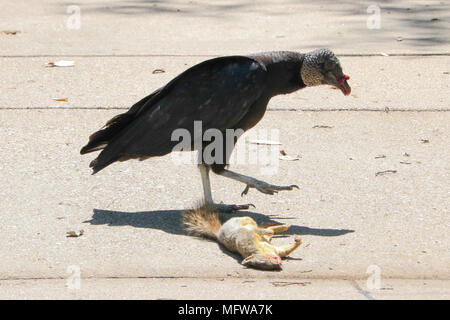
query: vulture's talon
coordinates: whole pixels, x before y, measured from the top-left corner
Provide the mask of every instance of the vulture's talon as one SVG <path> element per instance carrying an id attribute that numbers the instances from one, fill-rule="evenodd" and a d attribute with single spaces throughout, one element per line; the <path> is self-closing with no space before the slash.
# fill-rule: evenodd
<path id="1" fill-rule="evenodd" d="M 258 187 L 256 187 L 257 190 L 265 194 L 273 195 L 274 193 L 274 191 L 269 189 Z"/>
<path id="2" fill-rule="evenodd" d="M 250 187 L 248 184 L 245 189 L 242 191 L 241 196 L 242 197 L 247 194 L 250 188 Z"/>
<path id="3" fill-rule="evenodd" d="M 254 208 L 256 208 L 254 204 L 245 204 L 241 205 L 231 204 L 233 205 L 223 204 L 222 202 L 220 203 L 215 203 L 209 205 L 213 208 L 213 209 L 223 213 L 232 213 L 236 211 L 242 210 L 246 210 L 250 208 L 251 205 Z"/>
<path id="4" fill-rule="evenodd" d="M 244 190 L 241 194 L 241 196 L 246 195 L 248 192 L 250 188 L 254 188 L 261 192 L 265 194 L 272 195 L 276 194 L 280 191 L 287 190 L 292 190 L 295 188 L 299 189 L 300 188 L 296 185 L 281 186 L 273 185 L 263 182 L 260 181 L 253 184 L 247 184 L 246 188 Z"/>
<path id="5" fill-rule="evenodd" d="M 253 204 L 249 203 L 250 204 L 238 205 L 234 205 L 236 211 L 241 210 L 246 210 L 250 208 L 251 205 L 254 209 L 255 208 L 257 207 Z"/>

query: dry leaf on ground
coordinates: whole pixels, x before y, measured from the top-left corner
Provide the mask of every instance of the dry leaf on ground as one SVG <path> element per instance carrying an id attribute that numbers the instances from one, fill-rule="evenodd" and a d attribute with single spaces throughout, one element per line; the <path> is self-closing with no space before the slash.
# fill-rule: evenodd
<path id="1" fill-rule="evenodd" d="M 50 62 L 45 66 L 50 67 L 71 67 L 75 65 L 74 61 L 61 60 L 59 61 L 54 62 Z"/>
<path id="2" fill-rule="evenodd" d="M 75 231 L 70 231 L 66 232 L 66 237 L 79 237 L 83 235 L 84 234 L 84 230 L 81 230 L 77 232 Z"/>

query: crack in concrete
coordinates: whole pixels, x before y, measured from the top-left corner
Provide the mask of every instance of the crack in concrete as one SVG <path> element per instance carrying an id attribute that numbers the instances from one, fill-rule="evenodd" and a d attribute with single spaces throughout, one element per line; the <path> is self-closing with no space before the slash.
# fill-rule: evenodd
<path id="1" fill-rule="evenodd" d="M 369 293 L 371 292 L 362 289 L 355 280 L 351 280 L 353 281 L 350 281 L 353 287 L 361 294 L 366 298 L 369 300 L 377 300 Z"/>
<path id="2" fill-rule="evenodd" d="M 0 55 L 0 58 L 37 58 L 60 57 L 67 57 L 104 58 L 117 58 L 150 57 L 216 57 L 225 56 L 226 54 L 213 55 L 209 54 L 151 54 L 146 53 L 142 54 L 75 54 L 41 54 L 19 55 Z M 342 57 L 378 57 L 382 56 L 387 58 L 390 57 L 398 57 L 405 56 L 409 57 L 414 56 L 420 57 L 439 56 L 450 56 L 450 52 L 439 52 L 417 53 L 411 53 L 340 53 L 342 54 L 337 53 L 336 55 Z M 296 51 L 295 49 L 290 51 Z"/>
<path id="3" fill-rule="evenodd" d="M 258 281 L 259 280 L 272 280 L 272 278 L 264 277 L 258 277 L 243 275 L 245 276 L 208 276 L 204 277 L 192 276 L 178 276 L 162 275 L 160 276 L 93 276 L 81 277 L 82 280 L 105 280 L 112 279 L 110 280 L 123 279 L 183 279 L 206 280 L 216 280 L 220 281 L 225 280 L 237 280 L 241 279 Z M 351 276 L 339 277 L 294 277 L 280 277 L 276 278 L 285 281 L 291 280 L 294 281 L 304 280 L 313 281 L 340 281 L 349 282 L 356 288 L 363 291 L 356 281 L 359 280 L 365 280 L 365 278 L 358 277 L 352 278 Z M 68 278 L 68 276 L 53 276 L 42 277 L 12 277 L 0 278 L 0 281 L 17 281 L 40 280 L 64 280 Z M 397 280 L 408 281 L 425 281 L 429 280 L 436 281 L 450 281 L 450 278 L 441 278 L 437 277 L 425 278 L 421 277 L 415 278 L 404 277 L 406 278 L 384 276 L 383 279 L 397 281 Z"/>
<path id="4" fill-rule="evenodd" d="M 383 113 L 398 112 L 449 112 L 450 108 L 444 108 L 420 109 L 416 109 L 394 108 L 387 111 L 383 109 L 369 108 L 329 108 L 331 109 L 323 108 L 268 108 L 267 111 L 289 111 L 300 112 L 298 111 L 307 112 L 379 112 Z M 74 110 L 78 111 L 83 110 L 127 110 L 131 107 L 104 107 L 100 106 L 96 107 L 67 107 L 61 106 L 63 107 L 0 107 L 0 111 L 3 110 Z"/>

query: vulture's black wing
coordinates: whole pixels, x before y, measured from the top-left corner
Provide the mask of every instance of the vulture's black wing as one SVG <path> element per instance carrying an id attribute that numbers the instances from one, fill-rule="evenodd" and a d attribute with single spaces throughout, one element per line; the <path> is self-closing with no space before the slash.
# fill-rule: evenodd
<path id="1" fill-rule="evenodd" d="M 108 122 L 110 127 L 115 125 L 114 135 L 108 137 L 108 141 L 104 141 L 104 149 L 91 164 L 95 173 L 112 163 L 120 159 L 145 157 L 165 155 L 171 151 L 178 141 L 171 141 L 173 130 L 182 128 L 188 130 L 194 138 L 194 121 L 201 121 L 203 131 L 213 127 L 222 130 L 234 127 L 249 111 L 251 106 L 262 94 L 266 88 L 266 69 L 262 64 L 248 57 L 240 56 L 233 56 L 213 59 L 199 64 L 185 71 L 162 88 L 139 102 L 126 113 L 112 119 Z M 100 131 L 91 136 L 91 140 L 95 140 Z M 108 130 L 108 125 L 103 130 Z"/>

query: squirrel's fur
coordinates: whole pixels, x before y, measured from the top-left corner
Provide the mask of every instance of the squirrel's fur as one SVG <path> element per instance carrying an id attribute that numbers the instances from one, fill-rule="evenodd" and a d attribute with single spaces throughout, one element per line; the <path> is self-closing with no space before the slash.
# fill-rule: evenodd
<path id="1" fill-rule="evenodd" d="M 220 214 L 210 206 L 206 205 L 187 211 L 184 215 L 183 220 L 184 227 L 188 234 L 200 237 L 208 238 L 219 242 L 225 246 L 229 251 L 240 253 L 243 258 L 242 264 L 260 269 L 272 270 L 281 268 L 281 258 L 286 256 L 301 245 L 301 239 L 297 236 L 294 244 L 282 246 L 275 246 L 270 243 L 271 239 L 275 232 L 282 232 L 287 230 L 291 226 L 287 225 L 278 225 L 258 226 L 256 222 L 248 216 L 231 218 L 224 223 L 222 223 Z"/>

